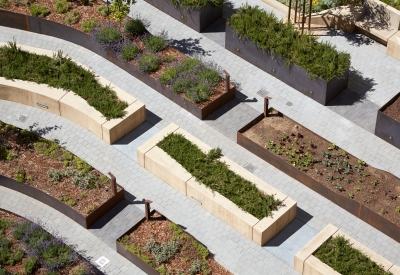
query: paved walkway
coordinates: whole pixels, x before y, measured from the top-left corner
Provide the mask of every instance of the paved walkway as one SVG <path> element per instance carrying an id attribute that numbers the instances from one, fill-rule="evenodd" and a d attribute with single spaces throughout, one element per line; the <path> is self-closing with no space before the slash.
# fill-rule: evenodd
<path id="1" fill-rule="evenodd" d="M 75 60 L 89 67 L 143 102 L 149 111 L 146 122 L 111 146 L 105 143 L 86 130 L 64 119 L 38 109 L 0 100 L 0 118 L 6 122 L 24 128 L 37 123 L 37 130 L 42 130 L 46 138 L 57 139 L 68 149 L 104 173 L 111 172 L 115 174 L 118 181 L 132 196 L 120 212 L 100 222 L 98 226 L 88 231 L 84 230 L 77 243 L 69 229 L 77 227 L 67 218 L 61 216 L 59 220 L 68 220 L 71 225 L 58 227 L 52 220 L 48 221 L 50 227 L 57 228 L 60 234 L 79 246 L 88 248 L 87 254 L 108 253 L 107 245 L 113 248 L 111 234 L 118 230 L 118 234 L 129 228 L 133 221 L 142 215 L 140 201 L 144 198 L 154 200 L 153 206 L 175 222 L 187 227 L 187 231 L 208 247 L 218 262 L 236 274 L 297 274 L 293 269 L 293 255 L 318 232 L 330 222 L 395 264 L 400 265 L 400 244 L 391 239 L 258 158 L 236 144 L 235 134 L 237 130 L 261 112 L 263 107 L 261 97 L 267 94 L 273 97 L 272 106 L 322 136 L 370 164 L 382 168 L 400 177 L 400 151 L 376 137 L 367 129 L 361 128 L 353 118 L 340 113 L 335 106 L 325 107 L 313 101 L 267 74 L 225 50 L 210 38 L 217 40 L 220 35 L 214 33 L 198 34 L 144 2 L 140 1 L 133 7 L 151 22 L 151 31 L 156 32 L 164 28 L 177 44 L 186 49 L 194 49 L 224 67 L 240 85 L 239 98 L 205 121 L 200 121 L 158 93 L 117 67 L 89 51 L 68 42 L 46 36 L 42 36 L 6 28 L 0 28 L 0 42 L 10 41 L 15 37 L 18 43 L 51 50 L 62 50 Z M 213 147 L 220 146 L 225 155 L 243 166 L 249 163 L 257 167 L 253 173 L 298 202 L 297 219 L 264 247 L 257 246 L 136 164 L 135 148 L 172 121 Z M 375 91 L 366 90 L 365 95 L 379 107 L 395 94 L 396 84 L 394 74 L 399 73 L 399 62 L 386 56 L 379 66 L 391 68 L 383 74 L 377 69 L 367 67 L 366 60 L 372 60 L 374 53 L 384 56 L 384 47 L 377 44 L 356 46 L 342 36 L 324 37 L 339 46 L 351 49 L 353 63 L 363 76 L 371 78 L 379 84 L 374 85 Z M 124 263 L 129 270 L 117 269 L 123 261 L 117 254 L 106 254 L 112 261 L 109 270 L 104 270 L 109 274 L 133 274 L 135 269 Z M 25 197 L 9 192 L 0 200 L 0 207 L 13 211 L 15 205 L 14 200 L 30 201 Z M 16 121 L 16 115 L 24 113 L 30 117 L 24 124 Z M 36 202 L 30 209 L 40 207 L 46 214 L 55 211 Z M 366 82 L 352 78 L 350 88 L 355 89 Z M 32 214 L 17 209 L 17 213 L 24 216 Z M 102 248 L 92 252 L 94 246 Z M 38 212 L 37 216 L 49 215 Z M 366 126 L 371 124 L 366 117 Z M 289 100 L 293 106 L 286 105 Z M 234 7 L 241 3 L 235 2 Z M 264 7 L 263 3 L 256 2 Z"/>

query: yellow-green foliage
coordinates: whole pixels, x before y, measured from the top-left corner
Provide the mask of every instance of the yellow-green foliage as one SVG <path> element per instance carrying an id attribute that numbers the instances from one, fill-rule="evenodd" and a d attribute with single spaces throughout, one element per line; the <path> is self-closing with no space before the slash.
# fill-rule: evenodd
<path id="1" fill-rule="evenodd" d="M 154 263 L 141 251 L 140 247 L 137 247 L 134 243 L 130 244 L 128 235 L 124 235 L 119 241 L 122 245 L 132 253 L 141 259 L 149 265 L 153 267 L 154 267 Z"/>

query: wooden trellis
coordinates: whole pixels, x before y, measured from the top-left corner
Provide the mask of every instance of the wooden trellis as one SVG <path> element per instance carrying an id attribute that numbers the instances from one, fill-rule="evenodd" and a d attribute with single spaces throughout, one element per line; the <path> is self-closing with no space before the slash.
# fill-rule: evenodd
<path id="1" fill-rule="evenodd" d="M 301 25 L 301 34 L 303 34 L 304 30 L 304 25 L 306 21 L 306 0 L 295 0 L 295 6 L 294 23 L 300 23 Z M 308 30 L 310 30 L 311 26 L 311 18 L 312 4 L 312 0 L 309 0 L 308 25 Z M 288 8 L 289 6 L 288 15 L 288 21 L 290 21 L 291 14 L 292 10 L 292 0 L 289 0 L 289 3 Z"/>

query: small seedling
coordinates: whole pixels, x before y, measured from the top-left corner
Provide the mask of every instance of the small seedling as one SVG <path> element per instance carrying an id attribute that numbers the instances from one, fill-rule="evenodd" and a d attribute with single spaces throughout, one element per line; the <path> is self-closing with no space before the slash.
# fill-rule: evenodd
<path id="1" fill-rule="evenodd" d="M 353 199 L 354 198 L 354 194 L 353 193 L 349 193 L 348 196 L 349 198 Z"/>
<path id="2" fill-rule="evenodd" d="M 329 147 L 328 146 L 328 150 L 332 150 L 336 149 L 336 144 L 335 143 L 331 143 Z"/>
<path id="3" fill-rule="evenodd" d="M 395 210 L 396 212 L 400 213 L 400 206 L 397 206 Z"/>
<path id="4" fill-rule="evenodd" d="M 336 189 L 337 189 L 341 192 L 345 190 L 344 189 L 340 184 L 336 183 L 336 187 L 335 185 Z"/>
<path id="5" fill-rule="evenodd" d="M 361 159 L 359 159 L 357 160 L 358 164 L 359 164 L 363 166 L 366 166 L 366 162 Z"/>
<path id="6" fill-rule="evenodd" d="M 382 214 L 388 213 L 387 212 L 383 206 L 380 211 Z"/>
<path id="7" fill-rule="evenodd" d="M 378 181 L 376 179 L 372 181 L 372 183 L 375 187 L 376 186 L 378 185 Z"/>
<path id="8" fill-rule="evenodd" d="M 355 191 L 361 191 L 361 188 L 356 186 L 354 188 Z"/>

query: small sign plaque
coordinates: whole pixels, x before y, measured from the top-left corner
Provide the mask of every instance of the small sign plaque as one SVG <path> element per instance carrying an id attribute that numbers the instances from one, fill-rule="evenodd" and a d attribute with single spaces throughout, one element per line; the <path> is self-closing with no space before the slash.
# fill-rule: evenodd
<path id="1" fill-rule="evenodd" d="M 37 102 L 37 104 L 36 102 L 37 106 L 47 109 L 48 109 L 48 106 L 44 104 Z"/>
<path id="2" fill-rule="evenodd" d="M 106 265 L 110 262 L 106 257 L 102 256 L 97 260 L 95 261 L 100 267 L 104 267 Z"/>
<path id="3" fill-rule="evenodd" d="M 29 115 L 20 114 L 18 116 L 17 114 L 17 119 L 16 120 L 23 123 L 27 120 L 28 116 Z"/>

